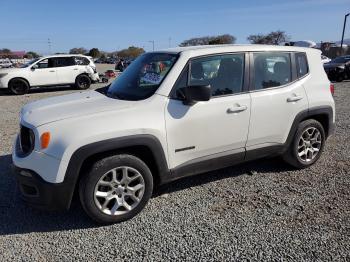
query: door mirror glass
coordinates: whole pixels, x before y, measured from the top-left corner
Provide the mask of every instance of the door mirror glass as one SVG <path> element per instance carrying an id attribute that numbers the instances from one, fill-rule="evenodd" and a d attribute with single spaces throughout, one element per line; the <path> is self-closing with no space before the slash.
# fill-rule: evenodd
<path id="1" fill-rule="evenodd" d="M 192 105 L 196 103 L 196 102 L 205 101 L 209 101 L 211 97 L 211 89 L 210 85 L 191 85 L 193 86 L 189 86 L 178 89 L 177 94 L 178 97 L 182 97 L 183 99 L 183 103 L 186 105 Z"/>

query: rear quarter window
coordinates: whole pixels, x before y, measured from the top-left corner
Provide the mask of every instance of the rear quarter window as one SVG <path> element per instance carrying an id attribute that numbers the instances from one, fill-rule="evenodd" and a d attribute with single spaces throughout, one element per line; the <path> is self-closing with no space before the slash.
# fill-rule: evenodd
<path id="1" fill-rule="evenodd" d="M 296 53 L 295 56 L 296 61 L 297 77 L 300 78 L 308 74 L 309 73 L 309 69 L 308 64 L 307 57 L 305 53 Z"/>
<path id="2" fill-rule="evenodd" d="M 75 63 L 77 65 L 89 65 L 90 63 L 90 62 L 87 58 L 83 57 L 74 57 Z"/>

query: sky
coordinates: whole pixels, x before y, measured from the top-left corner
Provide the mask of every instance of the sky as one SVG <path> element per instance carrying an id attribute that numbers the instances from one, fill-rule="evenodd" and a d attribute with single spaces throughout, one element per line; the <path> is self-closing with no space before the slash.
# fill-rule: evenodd
<path id="1" fill-rule="evenodd" d="M 153 50 L 151 41 L 154 41 L 156 50 L 179 45 L 182 41 L 194 37 L 223 34 L 231 34 L 237 38 L 236 43 L 248 43 L 246 39 L 248 35 L 253 34 L 268 33 L 275 30 L 284 30 L 293 40 L 336 41 L 341 39 L 342 28 L 345 14 L 350 12 L 350 0 L 239 0 L 151 0 L 147 1 L 135 0 L 124 1 L 110 0 L 99 1 L 83 0 L 32 0 L 3 0 L 0 7 L 1 26 L 0 41 L 0 48 L 8 48 L 12 50 L 34 51 L 44 54 L 59 52 L 67 52 L 74 47 L 83 47 L 87 49 L 95 47 L 105 51 L 116 51 L 132 45 L 142 47 L 147 51 Z M 350 20 L 345 33 L 345 38 L 350 38 Z M 51 51 L 48 42 L 49 38 L 51 43 Z"/>

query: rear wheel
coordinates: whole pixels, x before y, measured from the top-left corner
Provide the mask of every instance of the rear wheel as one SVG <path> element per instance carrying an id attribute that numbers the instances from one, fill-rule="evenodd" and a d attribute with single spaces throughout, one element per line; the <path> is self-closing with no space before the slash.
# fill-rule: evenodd
<path id="1" fill-rule="evenodd" d="M 152 195 L 153 187 L 153 180 L 151 172 L 145 163 L 138 158 L 130 155 L 118 155 L 103 159 L 95 163 L 88 174 L 81 179 L 79 187 L 80 200 L 85 211 L 92 219 L 101 224 L 112 223 L 117 223 L 131 218 L 138 214 L 144 207 Z"/>
<path id="2" fill-rule="evenodd" d="M 85 75 L 80 75 L 76 77 L 75 85 L 77 88 L 82 90 L 87 89 L 89 88 L 91 84 L 91 80 L 89 76 Z"/>
<path id="3" fill-rule="evenodd" d="M 312 165 L 318 160 L 321 155 L 323 151 L 325 140 L 325 133 L 322 125 L 317 121 L 313 119 L 309 119 L 311 120 L 306 120 L 300 123 L 296 133 L 292 142 L 289 148 L 282 158 L 291 165 L 297 168 L 305 168 Z"/>
<path id="4" fill-rule="evenodd" d="M 16 95 L 20 95 L 27 94 L 29 90 L 29 85 L 26 80 L 19 78 L 18 78 L 11 80 L 9 83 L 9 87 L 8 87 L 11 92 Z"/>

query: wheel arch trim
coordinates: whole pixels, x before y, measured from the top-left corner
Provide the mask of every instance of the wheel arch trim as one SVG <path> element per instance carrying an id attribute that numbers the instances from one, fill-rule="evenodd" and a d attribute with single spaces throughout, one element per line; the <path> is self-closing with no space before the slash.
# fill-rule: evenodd
<path id="1" fill-rule="evenodd" d="M 158 171 L 160 177 L 169 172 L 167 161 L 166 157 L 165 152 L 158 138 L 152 135 L 143 134 L 141 135 L 134 135 L 122 137 L 114 138 L 96 142 L 89 144 L 83 146 L 77 149 L 72 155 L 68 164 L 65 174 L 64 180 L 62 184 L 66 185 L 69 202 L 66 208 L 69 208 L 79 177 L 81 171 L 85 160 L 97 154 L 130 147 L 140 146 L 144 146 L 148 148 L 153 154 Z"/>

